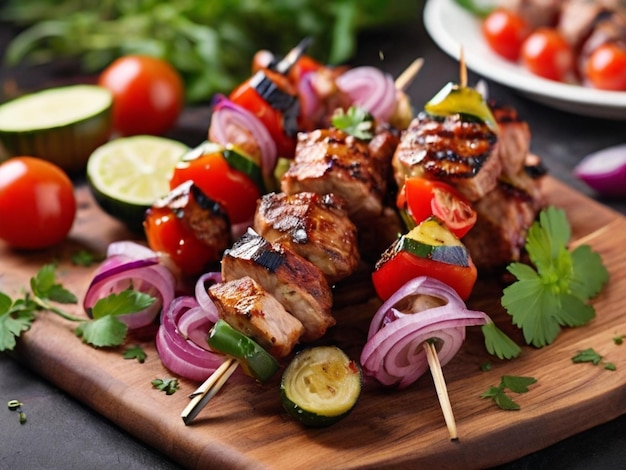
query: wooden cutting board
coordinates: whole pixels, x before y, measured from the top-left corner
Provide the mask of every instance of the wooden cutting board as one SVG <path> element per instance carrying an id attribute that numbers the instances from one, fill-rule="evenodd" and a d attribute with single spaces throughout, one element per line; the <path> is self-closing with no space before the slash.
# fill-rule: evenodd
<path id="1" fill-rule="evenodd" d="M 611 277 L 608 286 L 594 301 L 598 316 L 586 327 L 565 330 L 552 345 L 539 350 L 526 347 L 520 359 L 500 362 L 485 354 L 480 331 L 471 328 L 460 352 L 444 369 L 460 439 L 450 442 L 430 374 L 404 391 L 386 390 L 367 380 L 358 405 L 350 416 L 328 429 L 306 429 L 288 417 L 281 408 L 277 381 L 262 387 L 237 374 L 189 427 L 179 417 L 197 384 L 181 379 L 181 389 L 171 397 L 152 388 L 151 379 L 172 377 L 159 361 L 151 338 L 129 338 L 128 344 L 141 344 L 149 355 L 144 364 L 123 359 L 119 350 L 97 350 L 83 344 L 72 332 L 75 325 L 50 314 L 41 314 L 31 329 L 20 338 L 15 357 L 30 368 L 129 432 L 189 468 L 376 468 L 408 466 L 447 468 L 483 468 L 510 461 L 626 413 L 626 345 L 617 346 L 611 338 L 626 334 L 626 255 L 626 218 L 547 177 L 543 186 L 549 202 L 567 211 L 576 241 L 587 243 L 602 255 Z M 16 253 L 0 243 L 0 290 L 16 296 L 44 263 L 59 260 L 58 279 L 81 298 L 95 268 L 72 266 L 70 256 L 81 248 L 103 253 L 109 241 L 132 238 L 123 226 L 98 209 L 85 187 L 78 189 L 79 213 L 69 239 L 60 249 L 34 253 Z M 338 345 L 358 360 L 371 317 L 380 303 L 372 299 L 335 309 L 338 323 L 323 341 Z M 502 375 L 533 376 L 539 381 L 527 393 L 513 398 L 522 406 L 520 411 L 503 411 L 479 395 L 491 386 L 498 384 Z M 494 280 L 480 281 L 469 306 L 486 311 L 504 330 L 518 338 L 499 302 L 502 286 Z M 589 364 L 573 364 L 571 359 L 579 350 L 593 348 L 618 367 L 614 372 Z M 494 368 L 484 373 L 479 367 L 489 360 Z M 82 314 L 78 306 L 73 313 Z"/>

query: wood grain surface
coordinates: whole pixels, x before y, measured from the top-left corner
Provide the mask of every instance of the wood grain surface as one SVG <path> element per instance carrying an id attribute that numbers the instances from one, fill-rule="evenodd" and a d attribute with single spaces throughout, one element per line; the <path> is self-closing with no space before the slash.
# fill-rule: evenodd
<path id="1" fill-rule="evenodd" d="M 587 243 L 602 255 L 611 277 L 608 285 L 594 301 L 598 316 L 586 327 L 564 330 L 553 344 L 540 350 L 525 347 L 521 358 L 506 362 L 495 360 L 485 353 L 479 329 L 468 329 L 468 337 L 460 352 L 444 369 L 460 439 L 450 442 L 431 377 L 427 374 L 405 391 L 387 390 L 367 380 L 359 402 L 352 414 L 336 425 L 322 429 L 307 429 L 290 419 L 281 409 L 277 378 L 264 387 L 237 373 L 190 426 L 184 426 L 180 414 L 197 384 L 181 379 L 181 389 L 171 397 L 152 388 L 151 379 L 172 376 L 160 363 L 151 337 L 130 337 L 127 344 L 141 344 L 149 355 L 144 364 L 123 359 L 119 350 L 97 350 L 85 345 L 72 333 L 75 325 L 50 314 L 41 314 L 31 329 L 20 338 L 15 354 L 18 360 L 135 436 L 189 468 L 388 468 L 412 466 L 439 468 L 483 468 L 510 461 L 626 413 L 626 345 L 616 345 L 611 338 L 626 334 L 626 304 L 623 293 L 626 288 L 626 218 L 547 177 L 543 186 L 549 202 L 567 210 L 576 241 Z M 81 248 L 103 253 L 109 241 L 132 238 L 121 224 L 101 212 L 85 188 L 78 189 L 79 213 L 69 239 L 55 250 L 32 253 L 15 252 L 0 243 L 0 290 L 17 296 L 44 262 L 59 261 L 58 279 L 81 298 L 95 268 L 73 266 L 69 257 Z M 338 294 L 345 305 L 334 310 L 338 323 L 323 340 L 336 344 L 358 360 L 371 317 L 380 303 L 374 299 L 347 304 L 345 299 L 360 299 L 357 291 L 368 292 L 363 283 L 343 286 Z M 514 397 L 521 406 L 520 411 L 503 411 L 479 395 L 490 386 L 498 384 L 502 375 L 534 376 L 538 381 L 528 393 Z M 481 280 L 470 300 L 470 307 L 485 310 L 505 331 L 519 338 L 499 304 L 502 286 L 495 280 Z M 579 350 L 593 348 L 618 367 L 614 372 L 589 364 L 575 364 L 570 360 Z M 490 371 L 480 372 L 480 365 L 489 360 L 494 365 Z M 72 312 L 81 316 L 78 306 Z"/>

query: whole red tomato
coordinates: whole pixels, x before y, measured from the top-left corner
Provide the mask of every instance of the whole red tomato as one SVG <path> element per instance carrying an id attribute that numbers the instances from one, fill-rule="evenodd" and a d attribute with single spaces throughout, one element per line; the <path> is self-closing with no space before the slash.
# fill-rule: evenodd
<path id="1" fill-rule="evenodd" d="M 530 27 L 522 17 L 511 11 L 502 8 L 498 8 L 488 15 L 482 23 L 482 30 L 484 38 L 494 52 L 507 59 L 513 61 L 517 61 L 519 57 L 522 44 L 531 32 Z"/>
<path id="2" fill-rule="evenodd" d="M 563 37 L 556 29 L 546 27 L 535 30 L 524 42 L 520 53 L 523 65 L 532 73 L 547 79 L 558 81 L 567 81 L 573 73 L 574 63 L 574 53 L 571 47 Z"/>
<path id="3" fill-rule="evenodd" d="M 597 48 L 590 56 L 585 65 L 584 75 L 592 86 L 599 89 L 617 91 L 626 91 L 626 47 L 622 47 L 615 43 L 607 43 Z"/>
<path id="4" fill-rule="evenodd" d="M 23 156 L 11 158 L 0 165 L 0 238 L 12 247 L 24 249 L 38 249 L 52 246 L 64 240 L 72 227 L 76 212 L 76 202 L 72 183 L 68 176 L 57 166 L 47 161 L 32 157 Z"/>
<path id="5" fill-rule="evenodd" d="M 98 84 L 110 90 L 114 95 L 113 118 L 113 127 L 119 134 L 126 136 L 143 134 L 162 135 L 174 126 L 182 110 L 184 103 L 184 88 L 182 78 L 174 68 L 166 61 L 149 56 L 129 55 L 117 59 L 103 71 L 98 80 Z"/>

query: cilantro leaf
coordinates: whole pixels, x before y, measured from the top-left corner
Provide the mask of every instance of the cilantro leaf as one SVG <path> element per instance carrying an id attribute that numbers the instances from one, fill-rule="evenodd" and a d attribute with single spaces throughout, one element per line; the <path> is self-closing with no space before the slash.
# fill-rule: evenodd
<path id="1" fill-rule="evenodd" d="M 491 321 L 481 327 L 485 341 L 486 348 L 489 353 L 496 356 L 501 359 L 511 359 L 519 356 L 521 352 L 521 348 Z"/>
<path id="2" fill-rule="evenodd" d="M 65 304 L 76 304 L 77 300 L 76 296 L 61 285 L 57 283 L 55 274 L 56 266 L 55 264 L 47 264 L 42 267 L 30 281 L 31 289 L 34 295 L 42 299 L 46 299 Z"/>
<path id="3" fill-rule="evenodd" d="M 151 381 L 152 386 L 159 390 L 164 392 L 168 395 L 172 395 L 179 388 L 179 384 L 178 380 L 174 378 L 164 379 L 157 378 Z"/>
<path id="4" fill-rule="evenodd" d="M 142 347 L 138 346 L 130 347 L 124 351 L 123 356 L 124 359 L 136 359 L 139 363 L 144 363 L 147 356 L 146 352 L 144 351 Z"/>
<path id="5" fill-rule="evenodd" d="M 594 364 L 594 365 L 598 365 L 602 360 L 602 356 L 596 352 L 593 348 L 589 348 L 578 352 L 571 360 L 575 363 L 581 363 L 590 362 Z"/>
<path id="6" fill-rule="evenodd" d="M 373 116 L 362 108 L 351 106 L 346 113 L 341 107 L 336 110 L 332 117 L 332 125 L 336 128 L 345 132 L 357 138 L 364 140 L 370 140 L 373 136 Z"/>
<path id="7" fill-rule="evenodd" d="M 533 384 L 538 381 L 532 377 L 516 376 L 505 375 L 501 377 L 501 383 L 500 387 L 504 389 L 508 389 L 516 393 L 525 393 L 529 391 L 528 386 Z"/>
<path id="8" fill-rule="evenodd" d="M 92 317 L 96 319 L 106 316 L 115 316 L 138 312 L 147 308 L 155 302 L 156 298 L 142 292 L 130 289 L 126 289 L 118 293 L 113 293 L 108 296 L 98 300 L 91 310 Z"/>
<path id="9" fill-rule="evenodd" d="M 0 291 L 0 351 L 13 350 L 16 344 L 16 338 L 29 329 L 35 318 L 33 305 L 27 302 L 21 301 L 12 302 L 10 297 Z"/>
<path id="10" fill-rule="evenodd" d="M 97 256 L 93 253 L 86 250 L 81 250 L 71 255 L 71 260 L 74 265 L 81 266 L 91 266 L 94 262 L 102 261 L 103 257 L 101 256 Z"/>
<path id="11" fill-rule="evenodd" d="M 529 257 L 535 268 L 518 262 L 512 263 L 506 269 L 518 279 L 512 284 L 504 289 L 501 303 L 512 318 L 513 323 L 522 329 L 526 343 L 540 348 L 552 343 L 558 335 L 562 326 L 575 327 L 587 324 L 595 315 L 595 309 L 586 303 L 592 297 L 597 294 L 608 280 L 608 272 L 602 263 L 600 255 L 594 252 L 587 245 L 582 245 L 570 252 L 566 247 L 572 232 L 563 210 L 550 206 L 539 213 L 539 219 L 529 229 L 526 246 Z"/>
<path id="12" fill-rule="evenodd" d="M 128 328 L 126 324 L 122 322 L 114 316 L 107 315 L 100 318 L 80 323 L 74 332 L 79 337 L 86 343 L 96 347 L 101 347 L 120 346 L 124 341 Z"/>

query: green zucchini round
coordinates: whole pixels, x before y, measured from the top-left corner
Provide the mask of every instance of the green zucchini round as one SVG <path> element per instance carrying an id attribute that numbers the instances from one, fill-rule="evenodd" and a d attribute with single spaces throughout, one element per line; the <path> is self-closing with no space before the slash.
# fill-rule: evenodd
<path id="1" fill-rule="evenodd" d="M 281 381 L 281 399 L 284 409 L 293 417 L 306 426 L 321 427 L 333 424 L 346 417 L 355 407 L 361 392 L 362 384 L 362 373 L 358 364 L 352 360 L 340 349 L 334 346 L 321 346 L 299 351 L 284 372 Z"/>
<path id="2" fill-rule="evenodd" d="M 91 153 L 110 138 L 112 131 L 112 95 L 107 89 L 94 85 L 72 85 L 61 87 L 51 88 L 25 95 L 0 105 L 0 160 L 20 155 L 34 156 L 53 162 L 69 173 L 74 173 L 83 170 Z"/>

